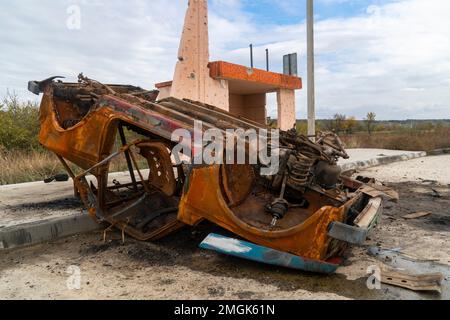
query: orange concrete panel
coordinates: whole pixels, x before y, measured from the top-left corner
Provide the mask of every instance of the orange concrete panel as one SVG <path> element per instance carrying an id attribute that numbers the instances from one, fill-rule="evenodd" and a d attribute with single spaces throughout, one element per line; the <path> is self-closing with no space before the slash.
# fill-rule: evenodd
<path id="1" fill-rule="evenodd" d="M 210 76 L 215 79 L 236 80 L 240 80 L 268 85 L 276 89 L 287 89 L 294 90 L 302 88 L 302 82 L 301 78 L 267 71 L 259 69 L 252 69 L 244 66 L 221 61 L 209 63 Z"/>

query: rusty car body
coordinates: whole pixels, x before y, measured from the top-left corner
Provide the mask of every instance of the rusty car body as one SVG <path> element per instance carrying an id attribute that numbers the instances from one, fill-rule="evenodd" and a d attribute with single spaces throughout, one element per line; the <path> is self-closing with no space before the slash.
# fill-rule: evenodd
<path id="1" fill-rule="evenodd" d="M 333 272 L 339 264 L 338 259 L 349 244 L 363 244 L 370 230 L 377 224 L 383 207 L 382 192 L 375 196 L 366 190 L 377 187 L 374 183 L 370 186 L 342 176 L 337 163 L 338 157 L 348 157 L 340 141 L 334 134 L 324 133 L 314 142 L 292 130 L 280 133 L 280 171 L 272 176 L 262 176 L 260 172 L 262 165 L 174 165 L 171 151 L 176 143 L 170 139 L 176 129 L 194 130 L 194 120 L 201 120 L 205 129 L 216 128 L 223 131 L 230 129 L 267 129 L 262 125 L 202 103 L 168 98 L 157 102 L 158 91 L 149 91 L 133 86 L 105 85 L 80 75 L 78 83 L 65 83 L 55 78 L 29 82 L 29 90 L 37 94 L 44 93 L 40 109 L 40 144 L 57 155 L 74 181 L 76 192 L 91 216 L 99 222 L 107 223 L 140 240 L 154 240 L 166 236 L 187 225 L 194 226 L 206 219 L 248 242 L 275 252 L 301 258 L 317 267 L 301 265 L 300 269 L 321 272 Z M 111 162 L 118 157 L 123 157 L 129 171 L 126 182 L 111 179 Z M 127 131 L 137 134 L 139 138 L 127 142 Z M 318 268 L 317 265 L 332 265 L 329 269 Z M 72 164 L 80 169 L 75 173 Z"/>

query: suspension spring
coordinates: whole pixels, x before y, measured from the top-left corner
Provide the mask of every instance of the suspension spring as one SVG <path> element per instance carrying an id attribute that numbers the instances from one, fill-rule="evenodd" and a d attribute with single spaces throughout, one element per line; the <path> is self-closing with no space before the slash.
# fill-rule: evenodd
<path id="1" fill-rule="evenodd" d="M 290 161 L 289 166 L 289 175 L 288 184 L 292 186 L 299 187 L 303 187 L 307 186 L 310 180 L 310 176 L 312 168 L 314 164 L 315 160 L 308 157 L 302 154 L 297 154 L 295 161 Z"/>

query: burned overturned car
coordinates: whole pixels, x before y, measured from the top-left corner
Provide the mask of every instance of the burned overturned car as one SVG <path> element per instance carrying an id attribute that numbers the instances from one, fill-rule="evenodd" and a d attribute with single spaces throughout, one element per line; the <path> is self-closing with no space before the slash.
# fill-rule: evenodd
<path id="1" fill-rule="evenodd" d="M 348 157 L 338 137 L 332 133 L 320 133 L 314 143 L 294 130 L 279 133 L 279 170 L 271 175 L 262 175 L 265 164 L 198 164 L 188 165 L 175 162 L 172 151 L 178 142 L 171 140 L 174 130 L 183 129 L 194 133 L 194 120 L 202 121 L 204 130 L 213 128 L 224 132 L 230 129 L 269 129 L 259 124 L 208 105 L 192 101 L 169 98 L 157 101 L 158 91 L 148 91 L 134 86 L 106 85 L 80 75 L 78 83 L 64 83 L 56 78 L 29 82 L 29 90 L 36 94 L 44 93 L 40 113 L 41 128 L 40 141 L 43 146 L 56 154 L 74 181 L 75 190 L 92 218 L 115 227 L 135 238 L 143 241 L 160 239 L 187 225 L 193 227 L 206 219 L 236 235 L 236 240 L 223 235 L 211 234 L 202 242 L 201 247 L 252 260 L 320 273 L 333 273 L 339 265 L 342 254 L 349 244 L 362 245 L 369 232 L 377 223 L 382 212 L 384 197 L 393 193 L 374 181 L 359 181 L 342 176 L 336 160 Z M 129 172 L 119 181 L 113 173 L 112 163 L 121 157 Z"/>

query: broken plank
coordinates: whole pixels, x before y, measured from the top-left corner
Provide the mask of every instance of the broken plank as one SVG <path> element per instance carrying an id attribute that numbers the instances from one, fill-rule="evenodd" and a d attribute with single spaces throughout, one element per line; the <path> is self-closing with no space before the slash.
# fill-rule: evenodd
<path id="1" fill-rule="evenodd" d="M 445 279 L 442 273 L 422 274 L 416 275 L 387 269 L 383 269 L 381 276 L 381 282 L 383 283 L 400 287 L 415 291 L 434 291 L 441 292 L 441 282 Z"/>
<path id="2" fill-rule="evenodd" d="M 381 196 L 376 198 L 370 199 L 369 203 L 366 207 L 355 220 L 354 224 L 360 228 L 369 229 L 372 223 L 374 223 L 374 218 L 375 220 L 378 214 L 379 216 L 382 209 L 382 200 Z"/>
<path id="3" fill-rule="evenodd" d="M 383 197 L 395 202 L 398 202 L 399 198 L 399 193 L 390 188 L 382 185 L 377 185 L 372 183 L 364 186 L 359 189 L 362 193 L 366 194 L 374 198 L 379 197 Z"/>
<path id="4" fill-rule="evenodd" d="M 428 216 L 432 214 L 431 212 L 418 212 L 416 213 L 408 214 L 402 217 L 402 218 L 407 219 L 416 219 Z"/>

